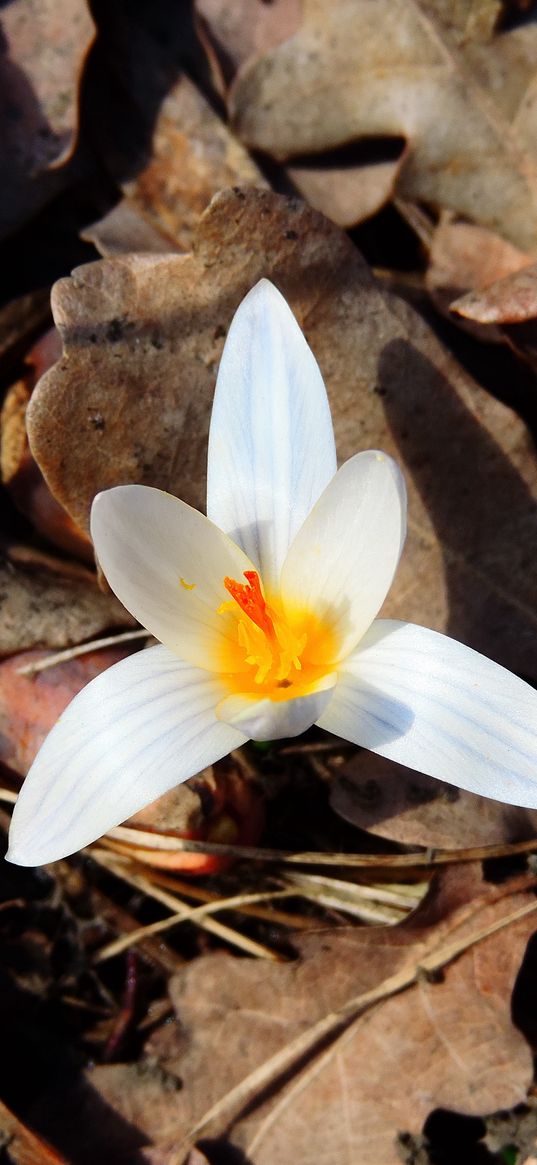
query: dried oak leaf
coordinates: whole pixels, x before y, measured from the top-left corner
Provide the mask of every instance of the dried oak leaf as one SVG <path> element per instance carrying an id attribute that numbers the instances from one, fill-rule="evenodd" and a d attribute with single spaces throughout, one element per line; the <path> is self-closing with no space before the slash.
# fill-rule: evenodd
<path id="1" fill-rule="evenodd" d="M 228 1137 L 253 1165 L 271 1165 L 289 1159 L 297 1165 L 339 1165 L 342 1160 L 360 1161 L 360 1165 L 394 1165 L 398 1158 L 395 1142 L 399 1131 L 418 1132 L 430 1111 L 440 1106 L 475 1115 L 522 1101 L 532 1078 L 530 1049 L 512 1024 L 509 1009 L 510 994 L 536 917 L 530 915 L 470 947 L 448 966 L 441 981 L 431 982 L 423 975 L 403 993 L 387 997 L 367 1012 L 327 1050 L 303 1063 L 269 1090 L 270 1100 L 256 1094 L 254 1109 L 231 1126 Z M 327 1014 L 405 968 L 418 966 L 429 950 L 497 923 L 528 902 L 526 894 L 498 898 L 496 892 L 484 889 L 474 868 L 457 876 L 462 885 L 447 891 L 443 902 L 426 904 L 421 916 L 390 930 L 371 928 L 311 935 L 300 941 L 303 959 L 284 965 L 254 962 L 218 954 L 198 958 L 170 981 L 170 990 L 178 1021 L 149 1039 L 147 1075 L 129 1064 L 95 1069 L 91 1083 L 111 1106 L 161 1148 L 176 1145 L 206 1112 L 254 1069 Z M 231 1114 L 229 1108 L 204 1133 L 213 1137 L 226 1130 Z M 451 916 L 443 917 L 446 900 L 452 906 Z M 179 1150 L 170 1160 L 176 1165 L 183 1159 Z"/>
<path id="2" fill-rule="evenodd" d="M 409 484 L 410 516 L 408 544 L 384 613 L 446 630 L 517 671 L 535 676 L 537 653 L 537 561 L 528 548 L 537 543 L 537 466 L 524 425 L 514 414 L 477 387 L 444 350 L 423 321 L 407 305 L 381 291 L 350 240 L 323 217 L 298 202 L 265 191 L 223 191 L 202 217 L 190 256 L 130 256 L 85 266 L 55 286 L 53 312 L 64 342 L 64 357 L 38 384 L 27 412 L 31 448 L 53 493 L 78 524 L 86 529 L 92 496 L 100 489 L 124 482 L 142 482 L 168 490 L 203 509 L 207 432 L 217 367 L 230 317 L 247 290 L 262 276 L 269 276 L 288 298 L 319 361 L 331 402 L 340 459 L 374 446 L 392 452 L 404 466 Z"/>
<path id="3" fill-rule="evenodd" d="M 0 25 L 0 156 L 2 163 L 3 180 L 0 201 L 0 234 L 6 233 L 60 189 L 66 178 L 59 167 L 71 154 L 77 127 L 78 80 L 94 36 L 94 25 L 86 0 L 66 0 L 60 7 L 55 0 L 15 0 L 2 7 Z"/>
<path id="4" fill-rule="evenodd" d="M 352 228 L 378 212 L 394 196 L 402 155 L 402 148 L 394 146 L 384 148 L 368 143 L 364 149 L 355 146 L 347 151 L 329 154 L 321 159 L 296 159 L 286 166 L 286 172 L 299 193 L 311 206 L 325 214 L 335 223 L 345 229 Z M 372 161 L 370 154 L 380 155 Z"/>
<path id="5" fill-rule="evenodd" d="M 457 849 L 517 842 L 537 837 L 537 811 L 500 803 L 456 788 L 373 754 L 361 751 L 337 768 L 330 790 L 330 802 L 333 809 L 348 822 L 375 835 L 405 844 L 450 849 Z"/>
<path id="6" fill-rule="evenodd" d="M 105 594 L 100 591 L 94 574 L 82 567 L 27 548 L 13 546 L 0 554 L 0 656 L 7 656 L 35 647 L 64 648 L 91 638 L 109 628 L 133 627 L 136 623 L 111 593 Z"/>
<path id="7" fill-rule="evenodd" d="M 495 37 L 490 43 L 466 44 L 438 14 L 435 5 L 405 0 L 304 0 L 302 24 L 297 33 L 283 44 L 244 65 L 233 86 L 230 104 L 233 124 L 240 138 L 249 146 L 266 151 L 281 162 L 302 154 L 321 153 L 366 137 L 402 137 L 407 145 L 396 184 L 399 195 L 453 210 L 498 232 L 524 251 L 537 252 L 537 104 L 535 78 L 537 70 L 537 27 L 530 24 Z"/>

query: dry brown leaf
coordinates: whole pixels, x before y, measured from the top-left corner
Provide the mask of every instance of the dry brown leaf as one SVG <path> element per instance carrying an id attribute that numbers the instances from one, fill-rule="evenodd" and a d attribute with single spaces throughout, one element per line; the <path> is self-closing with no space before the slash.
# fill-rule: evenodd
<path id="1" fill-rule="evenodd" d="M 427 8 L 438 20 L 441 24 L 444 32 L 455 44 L 467 46 L 476 42 L 488 41 L 493 34 L 504 5 L 503 0 L 428 0 Z"/>
<path id="2" fill-rule="evenodd" d="M 2 7 L 0 25 L 0 91 L 3 95 L 0 123 L 0 150 L 3 178 L 0 206 L 0 234 L 6 233 L 60 189 L 65 179 L 59 167 L 72 152 L 77 125 L 78 80 L 94 36 L 94 25 L 86 0 L 67 0 L 60 6 L 53 0 L 15 0 Z"/>
<path id="3" fill-rule="evenodd" d="M 537 811 L 504 804 L 460 790 L 373 754 L 361 751 L 338 768 L 330 788 L 330 802 L 334 810 L 347 821 L 378 836 L 404 844 L 449 849 L 457 849 L 516 842 L 537 837 Z"/>
<path id="4" fill-rule="evenodd" d="M 515 324 L 537 319 L 537 264 L 526 264 L 523 269 L 506 274 L 498 273 L 496 282 L 489 281 L 492 285 L 470 293 L 464 296 L 451 305 L 453 310 L 463 317 L 484 324 Z"/>
<path id="5" fill-rule="evenodd" d="M 326 215 L 335 223 L 345 229 L 353 227 L 379 211 L 390 199 L 394 193 L 402 160 L 401 155 L 395 159 L 385 158 L 374 162 L 340 161 L 337 154 L 329 153 L 322 159 L 296 161 L 286 167 L 286 172 L 298 191 L 309 204 Z"/>
<path id="6" fill-rule="evenodd" d="M 454 299 L 471 289 L 486 288 L 491 284 L 531 264 L 529 256 L 493 232 L 474 224 L 457 221 L 453 215 L 445 213 L 433 233 L 429 255 L 429 265 L 426 275 L 426 284 L 438 306 L 446 313 L 451 307 Z M 494 337 L 489 333 L 488 340 Z"/>
<path id="7" fill-rule="evenodd" d="M 386 149 L 370 144 L 369 150 L 358 145 L 344 157 L 328 152 L 321 158 L 298 159 L 285 170 L 294 187 L 308 203 L 343 228 L 351 227 L 377 212 L 390 198 L 393 193 L 401 161 L 399 156 L 403 150 Z M 279 0 L 268 5 L 261 0 L 244 0 L 231 6 L 223 0 L 198 0 L 197 11 L 202 20 L 202 28 L 206 34 L 205 41 L 217 86 L 224 97 L 238 69 L 252 57 L 257 58 L 287 39 L 299 28 L 301 9 L 297 0 Z"/>
<path id="8" fill-rule="evenodd" d="M 221 62 L 225 79 L 229 80 L 245 60 L 266 52 L 289 38 L 299 27 L 301 11 L 301 0 L 273 0 L 268 4 L 263 0 L 237 0 L 231 5 L 225 0 L 196 0 L 195 9 L 207 29 Z"/>
<path id="9" fill-rule="evenodd" d="M 172 240 L 157 231 L 143 216 L 135 204 L 124 196 L 103 218 L 83 228 L 80 235 L 84 240 L 93 244 L 100 255 L 106 257 L 131 253 L 168 253 L 177 249 Z"/>
<path id="10" fill-rule="evenodd" d="M 151 161 L 135 179 L 123 186 L 129 201 L 156 230 L 182 250 L 190 251 L 194 229 L 201 214 L 206 208 L 214 194 L 222 188 L 235 185 L 267 188 L 267 184 L 262 174 L 239 141 L 233 136 L 197 88 L 187 77 L 183 75 L 162 103 L 153 134 Z"/>
<path id="11" fill-rule="evenodd" d="M 471 292 L 451 303 L 451 310 L 464 320 L 472 321 L 471 326 L 478 327 L 486 335 L 497 332 L 507 341 L 514 351 L 528 363 L 533 370 L 537 370 L 537 264 L 532 264 L 512 274 L 507 275 L 484 289 Z"/>
<path id="12" fill-rule="evenodd" d="M 11 546 L 0 555 L 0 656 L 6 656 L 35 647 L 62 648 L 87 640 L 110 628 L 132 627 L 136 623 L 111 593 L 101 593 L 94 574 L 84 568 L 28 548 Z"/>
<path id="13" fill-rule="evenodd" d="M 462 54 L 452 31 L 435 12 L 436 5 L 407 0 L 304 0 L 302 25 L 296 34 L 283 44 L 244 65 L 235 82 L 231 97 L 232 119 L 239 136 L 248 146 L 264 150 L 281 162 L 302 154 L 323 152 L 365 137 L 403 137 L 408 146 L 396 187 L 401 196 L 449 208 L 497 232 L 525 251 L 537 252 L 537 188 L 535 75 L 537 71 L 537 26 L 531 25 L 504 33 L 490 43 L 466 44 Z"/>
<path id="14" fill-rule="evenodd" d="M 341 1160 L 359 1161 L 361 1165 L 393 1165 L 398 1159 L 394 1142 L 399 1131 L 418 1131 L 431 1110 L 439 1105 L 475 1114 L 521 1102 L 531 1079 L 531 1056 L 527 1044 L 510 1022 L 509 1001 L 515 977 L 535 920 L 531 915 L 473 946 L 447 967 L 443 981 L 431 983 L 424 976 L 400 995 L 384 999 L 326 1052 L 314 1057 L 264 1103 L 232 1127 L 229 1138 L 254 1165 L 270 1165 L 286 1159 L 304 1165 L 320 1161 L 340 1165 Z M 95 1069 L 90 1079 L 103 1098 L 161 1148 L 176 1147 L 169 1164 L 178 1165 L 183 1158 L 178 1142 L 205 1112 L 253 1069 L 326 1014 L 420 959 L 436 944 L 471 935 L 509 915 L 528 900 L 524 894 L 497 900 L 495 890 L 481 886 L 476 868 L 448 874 L 442 902 L 442 891 L 408 922 L 390 930 L 366 929 L 310 935 L 300 941 L 304 959 L 278 967 L 214 954 L 198 959 L 171 981 L 171 994 L 178 1020 L 177 1030 L 169 1026 L 150 1038 L 146 1073 L 126 1064 Z M 471 918 L 467 907 L 455 914 L 457 902 L 480 894 Z M 226 1129 L 230 1113 L 224 1112 L 219 1127 L 211 1126 L 211 1137 Z M 453 915 L 434 926 L 449 902 Z M 172 1092 L 173 1082 L 181 1080 L 181 1091 Z"/>
<path id="15" fill-rule="evenodd" d="M 92 242 L 104 257 L 134 252 L 169 253 L 173 251 L 188 251 L 192 244 L 193 233 L 199 218 L 215 193 L 224 187 L 236 185 L 267 188 L 266 180 L 246 151 L 188 77 L 181 76 L 161 105 L 153 132 L 150 161 L 133 181 L 123 183 L 124 197 L 102 220 L 84 229 L 82 237 Z"/>
<path id="16" fill-rule="evenodd" d="M 143 1161 L 148 1163 L 148 1165 L 173 1165 L 174 1158 L 177 1159 L 176 1147 L 160 1148 L 143 1147 Z M 209 1158 L 196 1147 L 193 1148 L 184 1161 L 184 1165 L 211 1165 Z M 534 1165 L 532 1161 L 523 1163 L 525 1165 Z"/>
<path id="17" fill-rule="evenodd" d="M 206 441 L 216 371 L 230 317 L 247 290 L 263 275 L 272 278 L 288 298 L 319 361 L 328 386 L 340 459 L 373 446 L 393 453 L 407 472 L 410 501 L 410 529 L 407 546 L 385 613 L 446 630 L 512 668 L 534 677 L 537 657 L 537 561 L 528 548 L 537 543 L 537 468 L 526 430 L 516 416 L 477 387 L 442 348 L 422 320 L 404 303 L 380 291 L 350 240 L 324 218 L 295 201 L 262 191 L 226 192 L 217 197 L 201 221 L 192 256 L 132 256 L 89 265 L 56 285 L 53 298 L 55 317 L 64 341 L 64 358 L 37 385 L 27 416 L 32 449 L 53 493 L 77 523 L 86 528 L 91 499 L 100 488 L 136 480 L 166 489 L 204 508 Z"/>

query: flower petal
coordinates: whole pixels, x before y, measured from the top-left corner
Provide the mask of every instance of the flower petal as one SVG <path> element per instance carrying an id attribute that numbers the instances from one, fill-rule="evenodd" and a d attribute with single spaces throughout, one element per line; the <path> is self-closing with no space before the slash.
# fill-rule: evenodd
<path id="1" fill-rule="evenodd" d="M 323 678 L 316 690 L 308 695 L 280 701 L 248 695 L 234 694 L 223 699 L 217 706 L 216 713 L 219 718 L 243 732 L 252 739 L 259 741 L 265 741 L 297 736 L 313 725 L 321 714 L 330 699 L 337 677 L 333 673 Z"/>
<path id="2" fill-rule="evenodd" d="M 333 698 L 318 722 L 323 728 L 409 767 L 483 796 L 530 808 L 537 808 L 537 691 L 504 668 L 458 642 L 425 628 L 401 622 L 377 620 L 353 655 L 344 663 Z"/>
<path id="3" fill-rule="evenodd" d="M 216 719 L 215 706 L 222 697 L 222 688 L 212 675 L 178 661 L 165 647 L 157 646 L 134 654 L 99 675 L 73 699 L 45 741 L 25 781 L 15 807 L 10 833 L 8 860 L 20 865 L 38 865 L 59 859 L 83 847 L 146 805 L 245 741 L 245 734 Z"/>
<path id="4" fill-rule="evenodd" d="M 286 301 L 269 281 L 263 278 L 240 304 L 230 327 L 219 369 L 209 436 L 207 511 L 210 518 L 247 552 L 259 571 L 268 590 L 277 588 L 280 570 L 292 539 L 336 469 L 335 445 L 327 396 L 319 367 Z"/>
<path id="5" fill-rule="evenodd" d="M 229 576 L 240 579 L 243 571 L 253 568 L 251 562 L 232 541 L 199 512 L 171 495 L 157 489 L 138 485 L 126 485 L 103 491 L 94 499 L 91 517 L 91 531 L 99 561 L 112 589 L 130 612 L 157 638 L 182 659 L 209 670 L 217 668 L 216 658 L 226 636 L 227 621 L 219 613 L 219 606 L 230 598 L 224 586 L 224 577 Z"/>
<path id="6" fill-rule="evenodd" d="M 359 641 L 379 611 L 392 581 L 400 557 L 406 530 L 406 489 L 401 471 L 391 457 L 376 451 L 367 451 L 356 455 L 343 465 L 329 484 L 294 540 L 283 567 L 281 582 L 282 599 L 286 607 L 305 607 L 314 610 L 317 616 L 331 625 L 337 645 L 336 658 L 343 659 Z"/>

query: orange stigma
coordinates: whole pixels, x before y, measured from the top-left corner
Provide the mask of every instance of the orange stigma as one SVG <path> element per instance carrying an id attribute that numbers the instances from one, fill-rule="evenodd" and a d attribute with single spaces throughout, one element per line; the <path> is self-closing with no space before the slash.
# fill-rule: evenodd
<path id="1" fill-rule="evenodd" d="M 224 586 L 242 610 L 255 625 L 259 627 L 270 640 L 274 640 L 276 636 L 273 622 L 269 614 L 269 610 L 263 596 L 258 573 L 254 571 L 244 571 L 244 576 L 247 580 L 246 584 L 240 583 L 229 577 L 224 577 Z"/>
<path id="2" fill-rule="evenodd" d="M 258 571 L 244 571 L 245 583 L 226 576 L 222 583 L 233 601 L 226 601 L 217 609 L 225 620 L 222 653 L 218 669 L 228 678 L 231 690 L 243 694 L 262 696 L 278 701 L 287 700 L 316 690 L 318 685 L 330 683 L 335 670 L 336 646 L 331 626 L 306 609 L 285 609 L 280 596 L 270 594 L 266 600 Z"/>

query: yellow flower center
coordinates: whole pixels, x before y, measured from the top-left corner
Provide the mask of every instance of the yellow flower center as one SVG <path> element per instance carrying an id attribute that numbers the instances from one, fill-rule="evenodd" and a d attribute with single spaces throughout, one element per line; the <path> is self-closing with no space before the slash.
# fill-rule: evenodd
<path id="1" fill-rule="evenodd" d="M 220 612 L 235 623 L 221 661 L 221 671 L 227 674 L 232 690 L 243 693 L 250 692 L 276 700 L 287 700 L 312 691 L 325 676 L 333 671 L 336 654 L 335 638 L 331 628 L 310 611 L 302 610 L 284 611 L 281 601 L 277 598 L 265 599 L 257 571 L 245 571 L 246 584 L 226 577 L 223 584 L 233 599 L 221 605 Z"/>

